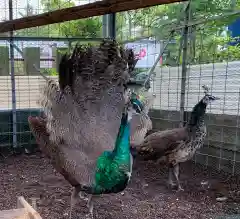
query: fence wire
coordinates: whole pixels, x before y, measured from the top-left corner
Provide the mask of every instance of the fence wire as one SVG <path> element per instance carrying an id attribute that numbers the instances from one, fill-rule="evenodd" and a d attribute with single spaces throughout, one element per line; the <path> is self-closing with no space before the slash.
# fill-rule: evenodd
<path id="1" fill-rule="evenodd" d="M 152 87 L 151 89 L 157 96 L 154 103 L 152 115 L 155 128 L 162 130 L 178 127 L 182 119 L 180 114 L 181 106 L 181 96 L 184 95 L 184 119 L 187 123 L 191 111 L 195 104 L 202 98 L 203 94 L 202 85 L 206 85 L 210 87 L 212 94 L 222 99 L 208 106 L 206 119 L 208 134 L 204 146 L 197 154 L 194 158 L 195 162 L 216 167 L 218 170 L 222 169 L 233 174 L 239 173 L 239 144 L 239 114 L 240 86 L 239 79 L 240 75 L 239 70 L 240 60 L 238 43 L 238 39 L 231 37 L 227 27 L 237 19 L 238 0 L 234 3 L 230 1 L 210 1 L 191 1 L 187 24 L 188 28 L 188 32 L 186 36 L 183 33 L 186 15 L 183 11 L 186 3 L 180 3 L 164 6 L 158 6 L 139 10 L 120 13 L 117 15 L 119 20 L 118 27 L 120 34 L 116 34 L 120 40 L 129 40 L 128 46 L 134 48 L 136 53 L 140 55 L 140 60 L 137 65 L 138 73 L 144 75 L 156 60 L 156 58 L 167 41 L 171 31 L 174 30 L 174 34 L 170 42 L 167 46 L 155 70 L 155 78 L 151 83 Z M 185 60 L 182 51 L 184 38 L 187 38 L 187 51 Z M 184 60 L 187 66 L 186 76 L 182 76 L 182 66 Z M 181 85 L 184 81 L 184 94 L 181 91 Z M 121 19 L 127 21 L 127 25 L 121 23 Z M 144 51 L 147 51 L 148 56 L 144 56 Z"/>

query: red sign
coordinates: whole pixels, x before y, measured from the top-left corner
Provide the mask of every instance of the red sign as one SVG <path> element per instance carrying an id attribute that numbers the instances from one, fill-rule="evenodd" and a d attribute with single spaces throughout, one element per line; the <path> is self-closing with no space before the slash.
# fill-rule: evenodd
<path id="1" fill-rule="evenodd" d="M 146 56 L 147 52 L 148 51 L 144 48 L 142 48 L 138 54 L 136 52 L 136 58 L 138 58 L 140 60 Z"/>

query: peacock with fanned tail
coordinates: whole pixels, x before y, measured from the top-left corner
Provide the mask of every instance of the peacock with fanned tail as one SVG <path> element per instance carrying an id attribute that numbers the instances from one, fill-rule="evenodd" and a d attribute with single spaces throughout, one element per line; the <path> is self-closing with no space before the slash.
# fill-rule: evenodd
<path id="1" fill-rule="evenodd" d="M 118 46 L 116 42 L 111 40 L 106 40 L 97 47 L 88 47 L 76 46 L 72 54 L 63 56 L 59 68 L 59 83 L 46 78 L 47 82 L 43 90 L 43 94 L 40 103 L 44 110 L 44 115 L 37 117 L 29 117 L 28 120 L 32 131 L 40 148 L 50 159 L 54 167 L 74 188 L 71 197 L 71 202 L 70 219 L 73 207 L 82 191 L 89 194 L 88 204 L 89 212 L 89 216 L 93 217 L 93 198 L 100 194 L 115 193 L 123 191 L 127 186 L 131 176 L 132 168 L 132 158 L 130 152 L 130 121 L 134 113 L 127 88 L 129 77 L 133 70 L 136 63 L 132 50 L 124 50 Z"/>

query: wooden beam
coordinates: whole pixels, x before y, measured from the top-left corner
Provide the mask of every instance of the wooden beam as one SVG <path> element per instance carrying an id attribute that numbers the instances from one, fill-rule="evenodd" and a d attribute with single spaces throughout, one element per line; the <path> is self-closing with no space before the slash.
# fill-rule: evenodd
<path id="1" fill-rule="evenodd" d="M 74 20 L 113 13 L 130 10 L 148 7 L 157 5 L 173 3 L 182 1 L 186 0 L 104 0 L 88 4 L 62 9 L 37 15 L 31 16 L 26 17 L 3 22 L 0 23 L 0 33 L 28 28 L 46 25 L 67 21 Z"/>
<path id="2" fill-rule="evenodd" d="M 18 208 L 23 208 L 27 211 L 28 215 L 28 217 L 26 218 L 33 219 L 42 219 L 42 218 L 38 212 L 23 198 L 25 197 L 20 196 L 19 198 L 18 196 L 17 203 Z"/>

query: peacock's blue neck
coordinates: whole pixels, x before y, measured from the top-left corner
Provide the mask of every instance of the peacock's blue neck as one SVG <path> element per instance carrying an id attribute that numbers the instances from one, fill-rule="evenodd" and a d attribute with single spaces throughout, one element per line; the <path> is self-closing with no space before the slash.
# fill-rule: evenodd
<path id="1" fill-rule="evenodd" d="M 123 116 L 119 130 L 118 135 L 116 140 L 114 149 L 111 154 L 111 156 L 113 156 L 116 160 L 116 158 L 123 161 L 124 160 L 129 160 L 130 154 L 130 124 L 127 119 L 127 116 Z"/>
<path id="2" fill-rule="evenodd" d="M 88 188 L 88 193 L 94 194 L 109 193 L 122 191 L 126 186 L 129 180 L 129 177 L 127 173 L 129 173 L 131 169 L 130 164 L 131 166 L 130 155 L 130 126 L 126 116 L 123 116 L 115 144 L 114 151 L 106 151 L 98 158 L 97 163 L 97 167 L 95 175 L 95 182 L 92 186 Z"/>

